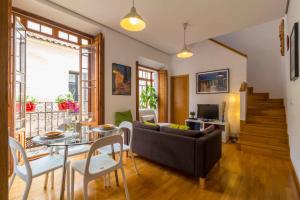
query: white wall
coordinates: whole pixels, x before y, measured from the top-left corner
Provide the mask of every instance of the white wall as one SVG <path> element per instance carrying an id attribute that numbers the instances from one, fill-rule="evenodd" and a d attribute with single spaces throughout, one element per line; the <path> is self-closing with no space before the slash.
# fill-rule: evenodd
<path id="1" fill-rule="evenodd" d="M 188 59 L 179 59 L 174 55 L 171 61 L 170 74 L 173 76 L 178 75 L 189 74 L 189 102 L 189 107 L 190 111 L 197 111 L 197 104 L 220 104 L 220 109 L 222 101 L 226 101 L 229 102 L 229 93 L 215 94 L 196 94 L 196 72 L 201 72 L 230 68 L 230 93 L 238 94 L 240 86 L 242 82 L 247 80 L 246 74 L 247 66 L 247 60 L 246 58 L 227 49 L 211 41 L 208 40 L 197 44 L 193 46 L 193 50 L 194 56 Z M 230 124 L 236 130 L 233 132 L 238 132 L 239 122 L 236 124 Z M 227 103 L 227 111 L 229 106 Z"/>
<path id="2" fill-rule="evenodd" d="M 290 81 L 289 76 L 290 75 L 289 70 L 290 67 L 289 62 L 289 52 L 286 53 L 285 60 L 285 70 L 286 102 L 286 108 L 288 128 L 290 151 L 291 159 L 297 174 L 300 179 L 300 122 L 299 118 L 300 108 L 300 77 L 295 81 Z M 286 34 L 290 34 L 292 30 L 294 22 L 300 22 L 300 0 L 291 0 L 287 17 L 287 29 Z"/>
<path id="3" fill-rule="evenodd" d="M 284 90 L 284 78 L 282 75 L 284 71 L 284 67 L 281 62 L 279 32 L 278 30 L 279 28 L 280 19 L 273 21 L 256 26 L 244 29 L 240 31 L 226 35 L 218 37 L 216 39 L 230 46 L 239 50 L 248 55 L 247 81 L 249 86 L 253 86 L 255 92 L 269 92 L 272 99 L 273 98 L 283 98 L 285 93 Z"/>
<path id="4" fill-rule="evenodd" d="M 74 71 L 79 72 L 79 51 L 77 50 L 40 40 L 32 38 L 27 37 L 27 62 L 26 91 L 28 96 L 32 96 L 38 99 L 36 101 L 54 101 L 59 95 L 66 94 L 69 90 L 69 71 Z"/>
<path id="5" fill-rule="evenodd" d="M 135 120 L 136 98 L 136 90 L 135 92 L 136 84 L 136 61 L 146 61 L 140 57 L 145 58 L 156 62 L 150 62 L 144 63 L 149 65 L 150 63 L 157 63 L 158 66 L 154 65 L 149 67 L 154 67 L 159 68 L 163 66 L 167 69 L 169 64 L 170 59 L 169 55 L 163 53 L 141 43 L 127 37 L 119 33 L 117 33 L 108 29 L 104 29 L 103 31 L 105 39 L 105 121 L 108 123 L 114 123 L 114 113 L 120 111 L 125 111 L 129 109 L 131 110 Z M 131 96 L 112 95 L 112 63 L 117 63 L 126 65 L 132 67 L 132 85 Z"/>

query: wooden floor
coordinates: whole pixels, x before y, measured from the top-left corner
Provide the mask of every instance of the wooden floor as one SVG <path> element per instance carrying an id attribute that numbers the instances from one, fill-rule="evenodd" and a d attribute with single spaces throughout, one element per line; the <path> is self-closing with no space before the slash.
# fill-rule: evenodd
<path id="1" fill-rule="evenodd" d="M 138 157 L 136 160 L 141 176 L 136 176 L 131 160 L 125 160 L 127 180 L 131 199 L 136 200 L 210 200 L 218 199 L 227 200 L 241 199 L 242 200 L 282 200 L 286 199 L 295 200 L 299 199 L 292 175 L 291 167 L 289 161 L 265 157 L 239 151 L 236 145 L 232 144 L 225 144 L 223 147 L 223 156 L 220 167 L 216 166 L 209 175 L 207 181 L 207 186 L 204 190 L 200 189 L 197 181 L 166 168 Z M 90 183 L 89 188 L 89 199 L 125 199 L 124 191 L 122 186 L 116 187 L 112 177 L 112 187 L 108 188 L 104 188 L 103 181 L 99 180 Z M 55 177 L 55 189 L 48 188 L 46 191 L 43 188 L 44 177 L 35 179 L 29 194 L 29 199 L 40 200 L 46 199 L 49 200 L 59 199 L 61 173 L 58 170 Z M 17 177 L 10 192 L 10 200 L 21 199 L 25 184 Z M 82 177 L 76 175 L 75 195 L 75 199 L 82 199 Z M 120 181 L 121 186 L 123 181 Z"/>

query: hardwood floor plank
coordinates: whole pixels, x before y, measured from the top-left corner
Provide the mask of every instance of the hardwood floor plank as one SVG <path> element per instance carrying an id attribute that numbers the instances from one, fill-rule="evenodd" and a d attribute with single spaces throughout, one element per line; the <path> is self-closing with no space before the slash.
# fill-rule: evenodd
<path id="1" fill-rule="evenodd" d="M 242 152 L 237 149 L 237 145 L 233 144 L 223 144 L 223 156 L 219 166 L 216 165 L 208 175 L 205 189 L 200 189 L 198 180 L 186 176 L 178 172 L 144 159 L 140 157 L 136 157 L 136 162 L 141 175 L 137 176 L 134 170 L 131 160 L 125 158 L 125 171 L 131 199 L 135 200 L 186 200 L 249 200 L 258 200 L 262 199 L 279 200 L 295 200 L 299 199 L 292 172 L 290 161 Z M 112 173 L 111 183 L 112 187 L 104 188 L 103 181 L 99 180 L 90 183 L 89 188 L 89 199 L 93 200 L 100 199 L 116 200 L 125 199 L 125 195 L 123 187 L 123 182 L 120 177 L 120 187 L 116 187 L 114 181 Z M 29 195 L 29 199 L 44 199 L 51 200 L 58 199 L 60 186 L 61 170 L 56 172 L 55 179 L 55 187 L 52 191 L 49 186 L 45 191 L 43 187 L 44 176 L 34 181 Z M 25 184 L 20 179 L 16 179 L 10 192 L 10 199 L 13 200 L 21 199 Z M 75 186 L 75 199 L 82 199 L 82 177 L 76 173 Z"/>

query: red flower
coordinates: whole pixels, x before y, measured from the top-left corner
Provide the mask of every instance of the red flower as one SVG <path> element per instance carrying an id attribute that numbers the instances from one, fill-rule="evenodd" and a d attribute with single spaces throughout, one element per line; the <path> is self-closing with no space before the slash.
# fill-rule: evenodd
<path id="1" fill-rule="evenodd" d="M 37 105 L 32 102 L 27 102 L 26 105 L 26 112 L 33 112 L 35 110 L 36 106 Z"/>

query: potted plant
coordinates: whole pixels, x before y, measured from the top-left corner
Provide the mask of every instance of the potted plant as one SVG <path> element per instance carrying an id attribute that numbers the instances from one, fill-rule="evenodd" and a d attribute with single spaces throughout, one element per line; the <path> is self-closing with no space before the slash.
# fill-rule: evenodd
<path id="1" fill-rule="evenodd" d="M 191 114 L 190 115 L 192 119 L 195 119 L 195 112 L 193 111 L 189 113 Z"/>
<path id="2" fill-rule="evenodd" d="M 68 93 L 64 95 L 59 95 L 56 99 L 55 101 L 57 104 L 60 111 L 65 111 L 69 110 L 74 112 L 78 112 L 79 111 L 79 107 L 77 103 L 78 102 L 75 102 L 72 94 L 70 93 Z"/>
<path id="3" fill-rule="evenodd" d="M 155 88 L 152 86 L 145 86 L 147 87 L 143 90 L 142 91 L 140 97 L 140 106 L 142 109 L 146 109 L 149 108 L 155 110 L 157 109 L 158 101 L 158 99 Z"/>
<path id="4" fill-rule="evenodd" d="M 31 96 L 27 96 L 26 99 L 26 112 L 34 112 L 36 107 L 36 98 L 35 98 Z"/>

